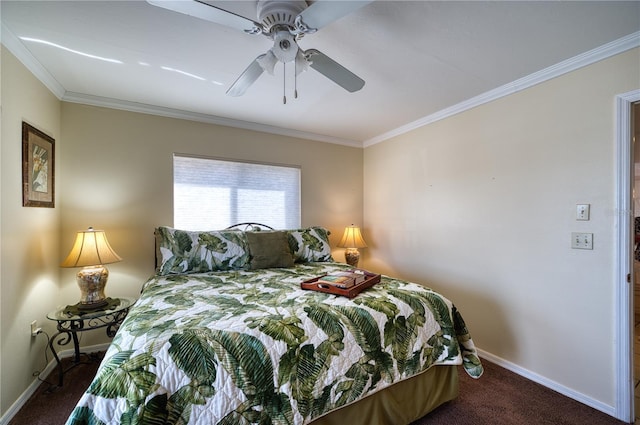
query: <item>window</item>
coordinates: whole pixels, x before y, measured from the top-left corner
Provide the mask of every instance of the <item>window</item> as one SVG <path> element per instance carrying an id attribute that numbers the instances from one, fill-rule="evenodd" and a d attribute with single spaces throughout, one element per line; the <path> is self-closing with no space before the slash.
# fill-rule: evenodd
<path id="1" fill-rule="evenodd" d="M 222 229 L 237 223 L 248 222 L 260 222 L 276 229 L 295 228 L 300 227 L 300 167 L 234 161 L 179 155 L 174 155 L 174 227 L 185 230 L 205 230 Z"/>

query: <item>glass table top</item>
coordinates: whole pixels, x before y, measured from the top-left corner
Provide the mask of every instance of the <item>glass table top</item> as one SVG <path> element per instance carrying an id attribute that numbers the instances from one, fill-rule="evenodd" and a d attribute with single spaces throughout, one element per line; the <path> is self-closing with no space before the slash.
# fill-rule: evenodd
<path id="1" fill-rule="evenodd" d="M 82 320 L 105 316 L 126 310 L 132 306 L 135 302 L 137 298 L 127 297 L 119 297 L 115 298 L 112 298 L 113 302 L 103 309 L 82 311 L 82 312 L 78 314 L 70 312 L 68 308 L 70 306 L 62 306 L 48 313 L 47 318 L 51 320 L 60 321 Z M 115 304 L 116 300 L 120 302 L 116 306 Z"/>

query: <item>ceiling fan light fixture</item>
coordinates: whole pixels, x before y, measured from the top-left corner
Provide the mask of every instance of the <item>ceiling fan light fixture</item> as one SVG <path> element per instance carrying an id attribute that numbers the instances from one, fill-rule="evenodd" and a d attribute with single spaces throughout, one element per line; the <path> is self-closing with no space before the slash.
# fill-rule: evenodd
<path id="1" fill-rule="evenodd" d="M 309 63 L 301 49 L 298 49 L 298 52 L 295 59 L 295 74 L 296 76 L 308 70 L 309 66 Z"/>
<path id="2" fill-rule="evenodd" d="M 278 62 L 278 60 L 271 49 L 266 54 L 256 59 L 258 63 L 264 71 L 268 72 L 270 75 L 274 75 L 274 70 L 275 66 Z"/>
<path id="3" fill-rule="evenodd" d="M 274 44 L 271 50 L 277 59 L 281 62 L 286 63 L 295 60 L 299 49 L 294 36 L 286 30 L 279 30 L 274 36 Z"/>

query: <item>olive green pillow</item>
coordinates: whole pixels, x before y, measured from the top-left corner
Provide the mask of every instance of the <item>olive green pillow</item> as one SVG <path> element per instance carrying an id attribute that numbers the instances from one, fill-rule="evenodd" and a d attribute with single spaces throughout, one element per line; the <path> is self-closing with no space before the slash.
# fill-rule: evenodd
<path id="1" fill-rule="evenodd" d="M 293 255 L 290 248 L 286 232 L 278 231 L 260 231 L 256 232 L 245 232 L 246 234 L 250 255 L 249 268 L 253 270 L 258 269 L 270 268 L 291 267 L 294 265 Z"/>

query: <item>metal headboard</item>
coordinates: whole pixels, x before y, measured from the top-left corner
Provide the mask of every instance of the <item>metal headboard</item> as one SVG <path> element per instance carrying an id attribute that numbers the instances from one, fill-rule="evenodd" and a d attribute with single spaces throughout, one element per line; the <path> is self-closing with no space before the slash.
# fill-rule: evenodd
<path id="1" fill-rule="evenodd" d="M 273 228 L 267 225 L 259 223 L 251 222 L 246 222 L 244 223 L 240 223 L 227 227 L 227 230 L 237 229 L 245 231 L 249 231 L 270 230 L 274 230 Z"/>

